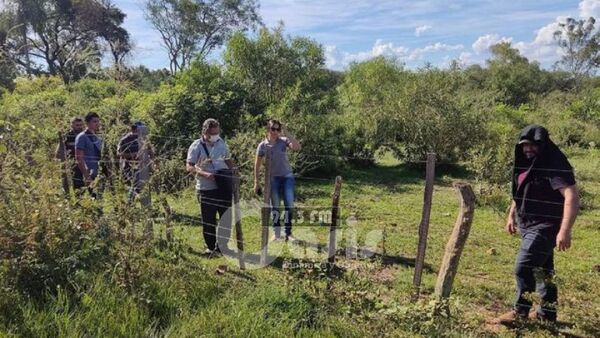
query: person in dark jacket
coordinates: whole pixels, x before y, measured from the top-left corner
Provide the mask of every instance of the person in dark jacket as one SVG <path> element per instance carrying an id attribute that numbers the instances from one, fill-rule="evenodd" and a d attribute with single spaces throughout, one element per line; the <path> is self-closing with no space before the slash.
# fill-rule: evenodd
<path id="1" fill-rule="evenodd" d="M 70 166 L 71 178 L 74 179 L 76 174 L 78 170 L 78 167 L 75 161 L 75 142 L 77 135 L 84 130 L 84 122 L 82 118 L 78 117 L 73 117 L 70 121 L 70 129 L 67 133 L 63 135 L 63 139 L 59 140 L 59 144 L 57 147 L 55 154 L 55 159 L 65 162 L 69 162 Z M 68 188 L 66 192 L 68 193 L 69 188 L 73 183 L 68 182 L 64 184 Z"/>
<path id="2" fill-rule="evenodd" d="M 55 159 L 62 160 L 75 160 L 75 140 L 78 134 L 82 132 L 85 128 L 83 119 L 80 117 L 73 117 L 70 121 L 70 130 L 64 135 L 64 139 L 59 141 L 61 142 L 57 147 L 55 154 Z"/>
<path id="3" fill-rule="evenodd" d="M 117 152 L 120 161 L 119 163 L 122 177 L 126 185 L 131 185 L 134 179 L 134 163 L 136 160 L 139 149 L 138 138 L 138 124 L 134 124 L 130 126 L 130 131 L 120 139 L 117 148 Z"/>
<path id="4" fill-rule="evenodd" d="M 559 148 L 552 142 L 546 129 L 538 125 L 529 125 L 521 131 L 518 143 L 515 148 L 515 162 L 512 181 L 512 192 L 513 198 L 506 225 L 507 232 L 514 234 L 519 231 L 522 239 L 515 266 L 516 288 L 516 299 L 512 311 L 492 320 L 493 324 L 512 325 L 516 320 L 531 319 L 538 319 L 556 322 L 557 316 L 556 308 L 558 295 L 556 286 L 552 281 L 554 270 L 554 247 L 558 247 L 559 252 L 570 248 L 572 227 L 579 209 L 579 198 L 572 166 Z M 541 302 L 539 309 L 531 313 L 532 303 L 528 294 L 538 291 Z"/>

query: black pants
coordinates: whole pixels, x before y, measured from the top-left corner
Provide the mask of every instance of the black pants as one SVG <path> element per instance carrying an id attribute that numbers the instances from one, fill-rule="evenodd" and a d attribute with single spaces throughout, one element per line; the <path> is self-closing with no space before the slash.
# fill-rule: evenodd
<path id="1" fill-rule="evenodd" d="M 73 182 L 73 186 L 77 199 L 81 199 L 86 192 L 90 195 L 91 198 L 95 199 L 99 199 L 99 194 L 95 190 L 88 186 L 86 186 L 81 170 L 77 169 L 73 171 L 72 175 Z M 96 179 L 96 175 L 92 176 L 92 180 Z"/>
<path id="2" fill-rule="evenodd" d="M 210 250 L 219 250 L 225 253 L 228 249 L 227 244 L 229 240 L 231 233 L 232 210 L 231 205 L 232 205 L 231 196 L 225 199 L 217 188 L 213 190 L 205 190 L 197 191 L 197 199 L 200 205 L 200 209 L 202 218 L 203 234 L 206 245 Z M 219 219 L 218 224 L 216 217 L 219 213 Z"/>
<path id="3" fill-rule="evenodd" d="M 520 248 L 516 260 L 515 273 L 517 285 L 517 293 L 514 307 L 516 311 L 523 315 L 527 315 L 532 305 L 530 298 L 526 295 L 537 291 L 541 299 L 541 306 L 538 313 L 548 320 L 556 320 L 556 306 L 558 295 L 557 288 L 552 280 L 554 273 L 553 251 L 555 244 L 557 231 L 554 229 L 543 229 L 545 230 L 527 231 L 522 231 L 522 239 Z"/>

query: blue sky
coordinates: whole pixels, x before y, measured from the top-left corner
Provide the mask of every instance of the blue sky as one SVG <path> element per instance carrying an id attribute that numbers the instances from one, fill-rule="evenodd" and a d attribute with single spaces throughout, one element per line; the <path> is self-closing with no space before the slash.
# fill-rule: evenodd
<path id="1" fill-rule="evenodd" d="M 276 26 L 279 21 L 284 21 L 287 34 L 311 37 L 324 46 L 328 68 L 343 70 L 352 62 L 361 61 L 381 55 L 397 58 L 409 67 L 419 67 L 428 62 L 442 68 L 455 58 L 464 64 L 481 63 L 489 57 L 488 46 L 500 41 L 509 41 L 531 60 L 536 60 L 546 67 L 550 67 L 561 55 L 551 35 L 557 28 L 558 22 L 566 17 L 585 18 L 592 16 L 600 19 L 600 0 L 515 0 L 511 1 L 493 0 L 386 0 L 373 1 L 344 0 L 264 0 L 260 2 L 260 12 L 265 24 L 270 27 Z M 131 32 L 136 48 L 128 63 L 133 65 L 142 64 L 152 69 L 168 67 L 168 59 L 161 45 L 159 36 L 145 20 L 143 13 L 143 0 L 113 0 L 127 15 L 125 27 Z M 210 57 L 219 61 L 221 51 L 217 51 Z"/>

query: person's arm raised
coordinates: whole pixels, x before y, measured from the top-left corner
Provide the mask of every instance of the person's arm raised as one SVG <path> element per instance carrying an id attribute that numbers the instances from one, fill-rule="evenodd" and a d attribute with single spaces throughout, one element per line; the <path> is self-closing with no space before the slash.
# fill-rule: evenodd
<path id="1" fill-rule="evenodd" d="M 295 137 L 289 133 L 283 125 L 281 125 L 282 131 L 283 136 L 287 137 L 288 141 L 289 139 L 289 144 L 288 146 L 291 150 L 296 151 L 302 150 L 301 149 L 301 145 L 299 141 L 295 139 Z"/>

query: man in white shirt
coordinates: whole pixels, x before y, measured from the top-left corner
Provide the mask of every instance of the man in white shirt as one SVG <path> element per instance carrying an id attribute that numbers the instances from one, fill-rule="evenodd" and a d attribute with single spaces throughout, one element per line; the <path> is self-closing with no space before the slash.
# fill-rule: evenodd
<path id="1" fill-rule="evenodd" d="M 201 138 L 194 141 L 188 149 L 186 164 L 186 170 L 196 176 L 196 193 L 201 212 L 203 228 L 203 234 L 207 249 L 205 253 L 210 254 L 217 254 L 227 249 L 227 244 L 231 231 L 231 213 L 226 213 L 231 207 L 231 190 L 217 184 L 218 178 L 228 178 L 226 169 L 233 169 L 234 165 L 231 159 L 229 150 L 225 142 L 220 136 L 220 125 L 217 120 L 210 118 L 203 123 Z M 218 212 L 219 216 L 219 224 L 216 219 Z"/>

